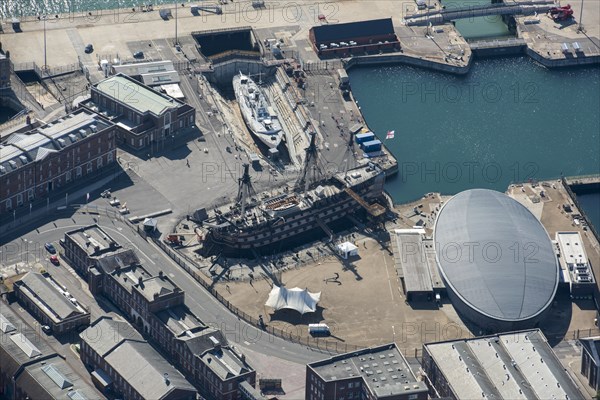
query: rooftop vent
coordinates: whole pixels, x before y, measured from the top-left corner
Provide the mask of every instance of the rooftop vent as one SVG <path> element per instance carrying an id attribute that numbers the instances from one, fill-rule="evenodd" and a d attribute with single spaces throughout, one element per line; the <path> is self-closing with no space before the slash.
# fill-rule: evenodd
<path id="1" fill-rule="evenodd" d="M 61 138 L 62 139 L 58 139 L 58 144 L 59 142 L 60 147 L 64 147 L 66 146 L 66 142 L 65 140 Z"/>
<path id="2" fill-rule="evenodd" d="M 20 155 L 19 158 L 23 164 L 26 164 L 28 161 L 27 157 L 23 156 L 25 155 Z"/>

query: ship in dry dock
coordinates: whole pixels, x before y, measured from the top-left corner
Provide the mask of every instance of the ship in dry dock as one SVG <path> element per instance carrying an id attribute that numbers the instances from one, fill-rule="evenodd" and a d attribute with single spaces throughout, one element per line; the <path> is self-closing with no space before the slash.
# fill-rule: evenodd
<path id="1" fill-rule="evenodd" d="M 279 244 L 283 241 L 290 242 L 302 235 L 316 229 L 322 229 L 326 235 L 333 235 L 328 225 L 364 209 L 373 217 L 381 217 L 387 209 L 377 202 L 383 196 L 385 173 L 379 165 L 371 162 L 365 165 L 327 176 L 323 172 L 319 166 L 314 134 L 306 153 L 304 166 L 294 187 L 274 196 L 258 195 L 254 192 L 250 178 L 248 165 L 245 165 L 243 176 L 239 180 L 238 196 L 235 204 L 217 210 L 203 223 L 205 242 L 204 247 L 216 247 L 225 252 L 252 252 Z"/>

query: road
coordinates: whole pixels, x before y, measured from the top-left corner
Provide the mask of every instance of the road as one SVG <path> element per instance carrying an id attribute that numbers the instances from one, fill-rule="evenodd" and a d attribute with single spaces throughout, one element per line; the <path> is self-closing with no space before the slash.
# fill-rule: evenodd
<path id="1" fill-rule="evenodd" d="M 117 220 L 111 220 L 104 214 L 98 218 L 100 226 L 125 248 L 133 248 L 138 254 L 143 265 L 150 273 L 155 274 L 162 270 L 186 293 L 186 304 L 204 323 L 221 329 L 228 340 L 242 350 L 248 349 L 266 356 L 303 364 L 327 357 L 327 355 L 297 344 L 291 343 L 268 334 L 236 317 L 158 248 L 152 243 L 147 242 L 136 233 L 126 224 Z M 63 237 L 65 232 L 78 227 L 94 223 L 94 215 L 78 213 L 67 219 L 63 218 L 44 225 L 33 231 L 23 233 L 21 237 L 3 245 L 0 261 L 3 265 L 28 262 L 32 265 L 34 260 L 44 260 L 48 255 L 43 248 L 43 243 L 52 242 L 58 247 L 58 240 Z M 93 319 L 110 311 L 111 306 L 102 300 L 100 306 L 93 301 L 84 281 L 69 267 L 63 261 L 59 267 L 48 265 L 47 270 L 77 298 L 85 304 L 90 306 Z M 103 207 L 107 205 L 103 198 L 90 203 L 90 207 L 96 205 Z"/>

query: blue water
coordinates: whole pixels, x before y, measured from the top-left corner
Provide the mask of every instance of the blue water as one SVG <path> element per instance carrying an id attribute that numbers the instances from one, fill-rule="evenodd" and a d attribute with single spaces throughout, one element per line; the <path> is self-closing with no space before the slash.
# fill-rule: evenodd
<path id="1" fill-rule="evenodd" d="M 597 231 L 600 231 L 600 192 L 595 193 L 577 194 L 577 199 L 581 207 L 588 217 L 590 221 Z"/>
<path id="2" fill-rule="evenodd" d="M 480 17 L 464 19 L 455 21 L 455 26 L 462 36 L 468 39 L 477 39 L 502 37 L 511 35 L 507 26 L 503 21 L 501 16 L 488 16 L 486 17 Z M 445 6 L 447 10 L 451 9 L 490 4 L 492 0 L 441 0 L 441 4 Z"/>
<path id="3" fill-rule="evenodd" d="M 0 18 L 26 16 L 30 15 L 64 13 L 86 13 L 95 10 L 106 10 L 118 8 L 129 8 L 146 4 L 152 4 L 157 5 L 162 4 L 185 3 L 189 3 L 189 0 L 181 0 L 177 1 L 169 0 L 91 0 L 2 0 L 0 3 Z"/>
<path id="4" fill-rule="evenodd" d="M 349 73 L 353 91 L 369 127 L 383 140 L 387 130 L 396 130 L 395 139 L 384 142 L 399 161 L 400 175 L 386 186 L 397 204 L 414 200 L 426 193 L 436 191 L 451 195 L 469 188 L 481 187 L 504 191 L 510 183 L 559 177 L 561 173 L 568 176 L 600 173 L 600 67 L 560 70 L 547 70 L 525 57 L 476 60 L 468 76 L 457 76 L 404 66 L 388 66 L 352 69 Z"/>

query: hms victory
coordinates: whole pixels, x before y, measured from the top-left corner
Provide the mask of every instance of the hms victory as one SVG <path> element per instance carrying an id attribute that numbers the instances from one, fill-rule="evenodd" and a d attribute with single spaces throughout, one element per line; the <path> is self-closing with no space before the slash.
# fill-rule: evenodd
<path id="1" fill-rule="evenodd" d="M 241 113 L 247 126 L 254 136 L 270 148 L 277 148 L 283 137 L 283 132 L 277 116 L 272 108 L 269 104 L 265 95 L 261 88 L 248 76 L 239 73 L 233 77 L 233 87 L 237 101 L 239 105 Z"/>
<path id="2" fill-rule="evenodd" d="M 215 210 L 202 224 L 205 238 L 204 249 L 216 247 L 222 252 L 231 253 L 240 253 L 255 252 L 261 249 L 276 247 L 314 229 L 322 229 L 331 239 L 333 232 L 326 226 L 365 208 L 372 217 L 381 217 L 387 209 L 377 202 L 383 196 L 385 173 L 379 165 L 371 162 L 365 165 L 327 176 L 318 165 L 314 133 L 307 151 L 304 166 L 294 186 L 285 189 L 275 196 L 255 194 L 249 174 L 248 164 L 244 165 L 244 174 L 239 180 L 238 195 L 235 203 Z"/>

